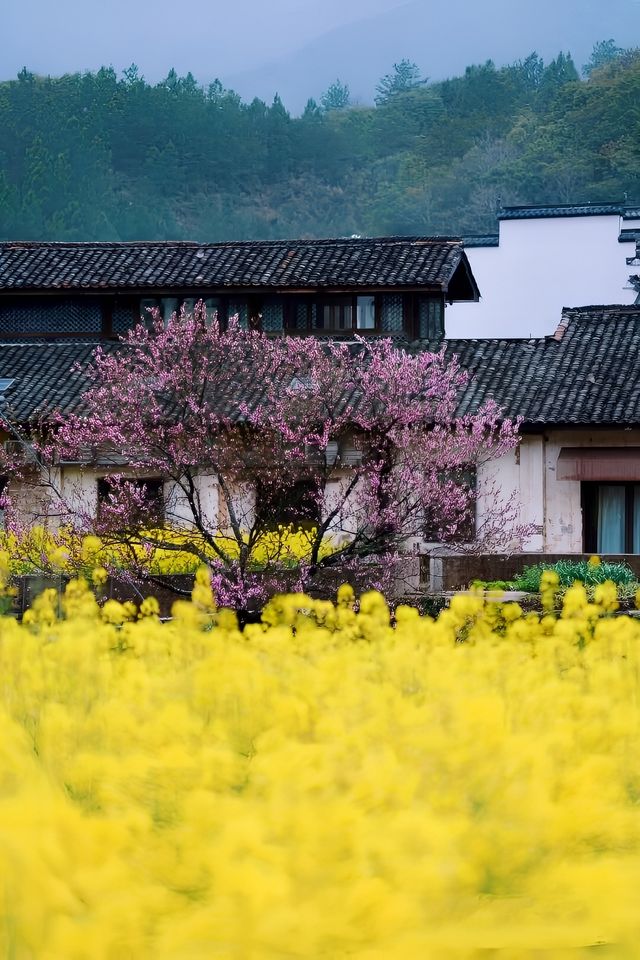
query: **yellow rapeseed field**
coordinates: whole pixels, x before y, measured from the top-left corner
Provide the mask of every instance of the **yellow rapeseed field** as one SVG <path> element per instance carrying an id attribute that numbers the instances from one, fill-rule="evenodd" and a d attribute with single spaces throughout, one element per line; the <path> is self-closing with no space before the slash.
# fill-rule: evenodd
<path id="1" fill-rule="evenodd" d="M 198 574 L 193 603 L 178 602 L 172 622 L 160 624 L 155 603 L 147 600 L 137 620 L 133 609 L 108 600 L 101 611 L 84 581 L 71 583 L 59 611 L 55 593 L 44 593 L 22 622 L 0 619 L 0 957 L 15 960 L 254 960 L 288 958 L 379 960 L 640 957 L 640 624 L 628 617 L 614 617 L 615 589 L 606 583 L 590 603 L 579 585 L 567 591 L 563 616 L 523 614 L 519 607 L 459 595 L 437 621 L 400 607 L 395 625 L 380 594 L 366 594 L 355 614 L 349 589 L 342 588 L 336 606 L 295 595 L 274 600 L 262 623 L 239 631 L 232 611 L 216 611 L 205 574 Z M 555 586 L 546 580 L 545 603 Z"/>
<path id="2" fill-rule="evenodd" d="M 44 526 L 33 526 L 18 534 L 8 531 L 0 531 L 0 550 L 8 554 L 11 574 L 19 575 L 42 571 L 75 574 L 100 566 L 113 571 L 142 568 L 155 575 L 194 574 L 201 562 L 193 551 L 174 549 L 187 541 L 209 560 L 216 559 L 215 551 L 192 531 L 164 528 L 143 531 L 123 541 L 104 542 L 95 535 L 85 536 L 63 527 L 54 532 Z M 262 532 L 251 550 L 250 569 L 259 570 L 269 567 L 291 568 L 310 560 L 316 529 L 297 529 L 290 525 Z M 218 546 L 231 561 L 238 558 L 241 547 L 235 538 L 219 533 L 215 537 Z M 333 553 L 339 546 L 330 535 L 325 535 L 319 550 L 319 560 Z M 171 549 L 152 545 L 161 542 L 172 544 Z"/>

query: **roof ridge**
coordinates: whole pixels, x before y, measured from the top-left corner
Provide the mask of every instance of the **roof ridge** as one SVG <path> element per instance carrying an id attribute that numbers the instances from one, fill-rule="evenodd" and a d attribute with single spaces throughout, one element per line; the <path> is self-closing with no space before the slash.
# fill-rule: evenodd
<path id="1" fill-rule="evenodd" d="M 187 241 L 76 242 L 5 241 L 0 243 L 0 292 L 45 290 L 94 292 L 169 289 L 212 290 L 268 288 L 277 289 L 354 289 L 414 287 L 446 291 L 455 272 L 466 259 L 462 239 L 455 237 L 412 237 L 389 236 L 295 240 L 227 241 L 207 244 Z M 467 262 L 462 299 L 475 299 L 478 294 Z"/>
<path id="2" fill-rule="evenodd" d="M 0 350 L 4 347 L 45 347 L 49 348 L 53 347 L 84 346 L 102 346 L 106 344 L 111 344 L 118 343 L 118 340 L 108 339 L 108 340 L 98 337 L 91 339 L 60 339 L 56 338 L 52 339 L 47 338 L 39 339 L 21 339 L 17 337 L 14 339 L 0 339 Z"/>
<path id="3" fill-rule="evenodd" d="M 610 323 L 622 317 L 632 316 L 640 321 L 640 304 L 596 304 L 576 307 L 562 307 L 561 318 L 551 338 L 560 342 L 571 325 L 580 323 L 601 322 L 606 318 Z"/>
<path id="4" fill-rule="evenodd" d="M 510 344 L 538 344 L 543 342 L 548 339 L 550 335 L 544 335 L 539 337 L 475 337 L 471 338 L 459 337 L 453 337 L 442 340 L 440 343 L 445 344 L 449 343 L 462 344 L 484 344 L 482 343 L 493 344 L 501 343 Z M 426 342 L 417 340 L 416 342 Z"/>
<path id="5" fill-rule="evenodd" d="M 608 304 L 595 304 L 575 306 L 571 307 L 563 306 L 562 310 L 562 314 L 567 313 L 578 313 L 614 311 L 622 313 L 628 312 L 631 313 L 637 313 L 640 317 L 640 305 L 636 304 L 620 303 L 612 303 Z"/>
<path id="6" fill-rule="evenodd" d="M 208 241 L 182 240 L 94 241 L 54 241 L 8 240 L 0 241 L 0 248 L 53 249 L 65 248 L 76 249 L 111 249 L 155 247 L 178 248 L 197 248 L 244 247 L 250 246 L 265 247 L 307 246 L 353 244 L 400 244 L 431 243 L 462 244 L 462 237 L 450 235 L 392 235 L 390 236 L 367 236 L 281 239 Z"/>

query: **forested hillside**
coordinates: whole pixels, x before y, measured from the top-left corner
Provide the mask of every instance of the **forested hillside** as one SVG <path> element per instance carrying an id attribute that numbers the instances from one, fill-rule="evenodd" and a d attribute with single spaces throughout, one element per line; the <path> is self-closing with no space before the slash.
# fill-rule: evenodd
<path id="1" fill-rule="evenodd" d="M 376 107 L 349 106 L 348 90 L 336 83 L 317 104 L 311 100 L 302 116 L 293 118 L 278 97 L 270 106 L 257 99 L 248 104 L 216 82 L 203 90 L 191 74 L 181 78 L 172 71 L 161 84 L 149 85 L 133 66 L 120 78 L 111 70 L 41 79 L 24 70 L 15 81 L 0 83 L 0 238 L 71 240 L 193 239 L 208 240 L 363 234 L 475 233 L 495 230 L 495 202 L 566 202 L 640 197 L 640 52 L 607 50 L 605 43 L 581 77 L 566 54 L 545 65 L 536 55 L 499 70 L 492 63 L 468 68 L 463 76 L 432 85 L 421 79 L 406 61 L 380 83 Z"/>

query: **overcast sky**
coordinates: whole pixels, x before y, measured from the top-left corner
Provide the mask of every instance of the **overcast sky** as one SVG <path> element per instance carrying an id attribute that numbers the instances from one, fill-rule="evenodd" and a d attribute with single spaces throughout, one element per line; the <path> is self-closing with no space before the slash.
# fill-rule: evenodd
<path id="1" fill-rule="evenodd" d="M 377 80 L 402 58 L 413 59 L 433 81 L 463 72 L 466 66 L 491 58 L 499 67 L 537 51 L 546 61 L 569 49 L 580 68 L 596 41 L 612 38 L 621 46 L 640 46 L 640 0 L 226 0 L 0 0 L 0 79 L 13 78 L 24 65 L 36 73 L 57 75 L 111 65 L 119 72 L 135 61 L 148 82 L 158 82 L 173 66 L 182 76 L 190 70 L 203 85 L 218 77 L 248 100 L 257 95 L 268 101 L 279 91 L 288 109 L 300 111 L 309 96 L 318 97 L 337 76 L 350 85 L 353 101 L 371 102 Z"/>
<path id="2" fill-rule="evenodd" d="M 34 72 L 55 74 L 95 68 L 110 63 L 119 71 L 135 61 L 149 81 L 161 79 L 172 65 L 182 74 L 190 70 L 204 82 L 220 75 L 241 73 L 295 50 L 322 34 L 342 25 L 400 6 L 404 0 L 228 0 L 59 0 L 0 0 L 0 35 L 3 39 L 0 72 L 2 80 L 12 77 L 25 65 Z"/>

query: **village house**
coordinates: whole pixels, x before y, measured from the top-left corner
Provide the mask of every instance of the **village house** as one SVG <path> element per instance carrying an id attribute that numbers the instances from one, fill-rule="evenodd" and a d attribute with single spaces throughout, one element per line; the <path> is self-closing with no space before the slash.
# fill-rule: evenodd
<path id="1" fill-rule="evenodd" d="M 444 337 L 444 304 L 461 299 L 477 301 L 479 294 L 460 240 L 448 238 L 393 238 L 203 244 L 187 243 L 0 243 L 0 340 L 0 376 L 4 376 L 4 404 L 16 422 L 24 422 L 34 411 L 54 408 L 70 412 L 78 402 L 84 381 L 74 368 L 88 362 L 97 343 L 107 348 L 155 307 L 167 321 L 175 311 L 202 300 L 210 316 L 216 315 L 223 325 L 233 315 L 244 328 L 260 329 L 271 335 L 352 337 L 391 336 L 407 342 L 438 342 Z M 113 468 L 110 460 L 90 471 L 73 464 L 62 464 L 55 485 L 68 497 L 73 487 L 82 498 L 84 512 L 98 513 L 101 499 L 109 493 L 104 478 Z M 143 478 L 167 504 L 167 513 L 180 520 L 181 509 L 167 485 L 161 490 L 158 478 Z M 217 510 L 215 483 L 200 491 L 214 517 Z M 43 512 L 41 501 L 28 503 L 24 494 L 21 508 L 35 518 Z M 9 444 L 20 442 L 14 437 L 6 437 Z"/>
<path id="2" fill-rule="evenodd" d="M 154 306 L 167 318 L 184 304 L 188 309 L 199 299 L 224 322 L 229 315 L 237 315 L 242 326 L 295 335 L 389 334 L 415 338 L 441 338 L 444 332 L 444 302 L 478 301 L 479 292 L 459 238 L 392 238 L 374 239 L 359 238 L 311 241 L 275 241 L 205 244 L 181 242 L 111 243 L 0 243 L 0 337 L 4 339 L 113 338 L 125 332 Z"/>
<path id="3" fill-rule="evenodd" d="M 640 555 L 640 304 L 565 308 L 553 334 L 543 338 L 447 340 L 447 353 L 457 355 L 472 377 L 461 402 L 461 412 L 472 410 L 491 396 L 509 416 L 521 418 L 521 443 L 511 454 L 485 467 L 505 496 L 514 492 L 521 506 L 520 522 L 529 525 L 531 533 L 526 541 L 512 546 L 531 563 L 540 552 L 548 557 L 582 554 L 626 554 L 631 558 Z M 488 579 L 501 579 L 515 567 L 511 556 L 503 564 L 467 558 L 459 566 L 436 546 L 427 578 L 433 587 L 457 585 L 472 570 Z M 490 504 L 478 503 L 478 523 Z M 439 580 L 444 556 L 445 580 Z"/>
<path id="4" fill-rule="evenodd" d="M 0 245 L 0 389 L 5 409 L 20 423 L 39 409 L 73 410 L 78 404 L 84 380 L 75 367 L 88 362 L 97 343 L 116 349 L 117 340 L 149 306 L 157 306 L 164 316 L 200 298 L 223 318 L 236 313 L 243 324 L 278 334 L 342 337 L 391 335 L 409 351 L 444 349 L 469 371 L 470 381 L 460 401 L 460 413 L 473 411 L 492 397 L 509 417 L 521 418 L 521 443 L 510 455 L 483 468 L 507 497 L 513 493 L 520 502 L 520 520 L 531 532 L 525 543 L 513 541 L 512 550 L 528 556 L 591 553 L 640 555 L 640 304 L 565 308 L 552 335 L 536 338 L 445 338 L 445 303 L 478 301 L 479 291 L 461 242 L 451 238 L 391 238 L 343 240 L 218 244 L 64 244 L 6 243 Z M 450 586 L 464 564 L 473 565 L 466 554 L 456 568 L 449 551 L 425 542 L 427 586 Z M 103 479 L 110 468 L 98 465 L 82 477 L 86 495 L 98 511 Z M 78 464 L 61 466 L 61 483 L 78 480 Z M 479 497 L 477 526 L 490 506 Z M 511 304 L 516 318 L 526 296 Z"/>

